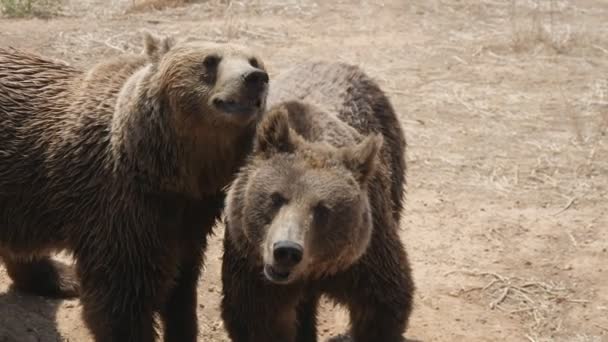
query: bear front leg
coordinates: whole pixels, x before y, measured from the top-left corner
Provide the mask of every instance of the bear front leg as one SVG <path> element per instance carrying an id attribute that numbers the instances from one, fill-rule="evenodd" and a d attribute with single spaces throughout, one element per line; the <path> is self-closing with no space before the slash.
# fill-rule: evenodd
<path id="1" fill-rule="evenodd" d="M 178 275 L 175 284 L 171 290 L 161 313 L 161 317 L 164 323 L 164 342 L 192 342 L 197 341 L 198 335 L 197 306 L 197 287 L 203 263 L 203 254 L 206 248 L 206 235 L 191 241 L 183 246 L 185 250 L 178 268 Z"/>
<path id="2" fill-rule="evenodd" d="M 170 292 L 161 314 L 162 319 L 164 323 L 164 342 L 193 342 L 197 341 L 198 333 L 197 310 L 197 285 L 202 263 L 202 258 L 199 260 L 189 260 L 182 262 L 179 268 L 179 274 L 177 278 L 176 283 Z"/>
<path id="3" fill-rule="evenodd" d="M 373 342 L 377 341 L 390 342 L 399 342 L 404 341 L 403 334 L 406 330 L 413 303 L 414 286 L 409 265 L 405 251 L 399 240 L 395 238 L 381 243 L 375 240 L 370 247 L 359 263 L 346 273 L 339 282 L 339 287 L 334 287 L 329 295 L 348 306 L 350 312 L 351 328 L 350 335 L 353 342 Z"/>
<path id="4" fill-rule="evenodd" d="M 79 260 L 79 271 L 81 279 L 81 300 L 83 308 L 83 318 L 95 341 L 154 342 L 157 336 L 155 324 L 153 316 L 154 308 L 152 291 L 146 288 L 149 284 L 143 284 L 144 279 L 154 279 L 152 278 L 142 277 L 141 271 L 134 268 L 116 268 L 97 274 L 87 267 L 83 267 Z"/>
<path id="5" fill-rule="evenodd" d="M 177 263 L 170 252 L 171 247 L 161 245 L 162 242 L 170 244 L 170 241 L 161 241 L 150 236 L 141 235 L 127 236 L 119 233 L 125 230 L 115 230 L 113 238 L 97 239 L 95 245 L 87 245 L 87 249 L 76 250 L 77 268 L 81 282 L 81 299 L 83 310 L 83 318 L 95 341 L 152 342 L 158 338 L 154 314 L 166 300 L 170 286 L 177 271 Z M 141 233 L 146 231 L 130 228 L 129 233 Z M 147 230 L 154 225 L 150 224 L 145 226 Z"/>
<path id="6" fill-rule="evenodd" d="M 226 235 L 224 242 L 224 255 L 222 267 L 223 298 L 221 307 L 224 324 L 229 336 L 233 342 L 296 342 L 296 308 L 299 292 L 291 287 L 273 285 L 264 280 L 261 270 L 252 266 L 249 260 L 240 256 L 241 252 L 234 248 Z"/>
<path id="7" fill-rule="evenodd" d="M 180 260 L 177 270 L 178 274 L 175 284 L 171 290 L 161 312 L 161 318 L 164 323 L 164 342 L 192 342 L 197 341 L 198 333 L 197 306 L 197 286 L 204 260 L 203 256 L 207 246 L 207 238 L 222 211 L 225 196 L 221 194 L 202 201 L 190 201 L 179 204 L 183 221 L 180 227 L 181 228 L 179 244 Z"/>
<path id="8" fill-rule="evenodd" d="M 301 299 L 297 307 L 297 333 L 296 342 L 317 342 L 317 310 L 319 295 L 311 293 Z"/>
<path id="9" fill-rule="evenodd" d="M 78 296 L 79 292 L 79 283 L 73 267 L 64 264 L 54 260 L 47 256 L 24 259 L 20 259 L 7 255 L 3 255 L 1 260 L 4 260 L 8 275 L 12 280 L 16 289 L 28 293 L 40 296 L 62 298 L 73 298 Z"/>

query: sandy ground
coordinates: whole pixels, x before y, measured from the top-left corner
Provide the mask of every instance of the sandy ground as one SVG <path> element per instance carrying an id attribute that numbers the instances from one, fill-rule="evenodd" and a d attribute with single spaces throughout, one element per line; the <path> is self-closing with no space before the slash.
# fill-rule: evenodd
<path id="1" fill-rule="evenodd" d="M 460 0 L 312 1 L 305 0 L 209 1 L 167 10 L 126 13 L 130 0 L 66 0 L 51 19 L 0 19 L 0 45 L 24 48 L 84 66 L 123 50 L 140 51 L 139 29 L 145 28 L 157 33 L 245 43 L 261 51 L 273 75 L 291 63 L 310 58 L 340 60 L 361 65 L 386 89 L 399 113 L 409 141 L 407 203 L 402 222 L 402 238 L 409 251 L 418 289 L 415 307 L 407 338 L 422 341 L 608 341 L 608 2 L 601 0 Z M 86 341 L 90 339 L 80 317 L 79 301 L 58 301 L 26 296 L 10 290 L 10 281 L 0 265 L 0 341 Z M 219 316 L 221 244 L 220 226 L 207 253 L 207 267 L 199 287 L 200 341 L 228 341 Z M 323 305 L 320 333 L 324 339 L 345 330 L 348 324 L 347 315 L 339 306 Z"/>

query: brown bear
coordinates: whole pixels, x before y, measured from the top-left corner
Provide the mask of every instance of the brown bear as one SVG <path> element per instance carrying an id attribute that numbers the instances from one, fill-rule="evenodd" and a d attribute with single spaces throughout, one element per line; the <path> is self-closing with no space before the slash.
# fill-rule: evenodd
<path id="1" fill-rule="evenodd" d="M 252 154 L 229 189 L 226 200 L 224 252 L 222 275 L 223 287 L 222 316 L 231 339 L 236 342 L 316 342 L 316 312 L 320 295 L 326 295 L 349 308 L 352 327 L 347 338 L 357 342 L 401 342 L 412 307 L 414 287 L 406 253 L 398 235 L 400 215 L 403 203 L 405 139 L 399 122 L 389 101 L 377 84 L 356 67 L 339 63 L 314 62 L 300 65 L 274 78 L 270 86 L 269 103 L 272 107 L 259 124 Z"/>
<path id="2" fill-rule="evenodd" d="M 257 122 L 265 110 L 268 76 L 260 59 L 244 47 L 188 41 L 174 42 L 169 38 L 161 39 L 146 33 L 144 53 L 125 54 L 98 64 L 85 72 L 61 63 L 12 49 L 0 49 L 0 255 L 16 288 L 43 295 L 71 296 L 80 295 L 85 321 L 96 341 L 154 341 L 158 334 L 154 317 L 158 312 L 163 324 L 165 341 L 193 341 L 197 339 L 196 288 L 207 238 L 224 205 L 224 189 L 238 170 L 252 146 Z M 69 268 L 52 261 L 48 254 L 58 250 L 69 250 L 76 260 L 77 282 Z"/>

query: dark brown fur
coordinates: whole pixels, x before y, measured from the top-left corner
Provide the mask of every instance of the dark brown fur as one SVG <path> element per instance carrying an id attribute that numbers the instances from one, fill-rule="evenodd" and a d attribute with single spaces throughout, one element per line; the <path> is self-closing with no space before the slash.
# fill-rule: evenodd
<path id="1" fill-rule="evenodd" d="M 258 114 L 237 117 L 220 111 L 209 103 L 212 96 L 241 96 L 241 74 L 230 74 L 246 70 L 260 70 L 250 65 L 253 56 L 240 47 L 208 45 L 184 42 L 176 44 L 147 35 L 145 53 L 138 55 L 125 55 L 99 64 L 86 72 L 31 54 L 10 49 L 0 49 L 0 256 L 17 288 L 42 295 L 71 296 L 80 294 L 84 318 L 96 341 L 154 341 L 157 335 L 153 313 L 158 312 L 164 324 L 164 341 L 195 341 L 197 337 L 196 288 L 208 235 L 223 206 L 223 190 L 250 150 Z M 64 249 L 72 251 L 81 288 L 70 268 L 51 261 L 49 253 Z M 214 72 L 202 61 L 212 53 L 222 58 Z"/>
<path id="2" fill-rule="evenodd" d="M 241 171 L 228 192 L 226 214 L 226 233 L 224 242 L 222 315 L 230 337 L 236 342 L 316 342 L 316 313 L 319 297 L 324 294 L 349 307 L 351 322 L 350 338 L 357 342 L 400 342 L 411 312 L 414 288 L 407 256 L 398 234 L 400 214 L 403 206 L 403 192 L 405 169 L 405 141 L 400 124 L 389 101 L 377 85 L 356 67 L 337 63 L 310 63 L 295 68 L 273 79 L 268 101 L 273 107 L 259 126 L 255 151 L 248 163 Z M 283 284 L 268 280 L 266 269 L 269 258 L 267 246 L 275 231 L 291 225 L 296 232 L 304 231 L 300 240 L 304 248 L 303 261 L 294 268 Z M 319 202 L 330 208 L 322 223 L 315 223 Z M 279 202 L 271 199 L 281 194 Z M 372 237 L 364 235 L 368 228 Z"/>

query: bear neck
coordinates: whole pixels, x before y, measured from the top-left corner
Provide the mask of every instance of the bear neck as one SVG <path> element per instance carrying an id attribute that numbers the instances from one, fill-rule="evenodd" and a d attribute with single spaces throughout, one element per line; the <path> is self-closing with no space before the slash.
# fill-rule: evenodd
<path id="1" fill-rule="evenodd" d="M 115 166 L 114 171 L 117 176 L 135 183 L 146 192 L 176 194 L 196 198 L 218 193 L 233 179 L 235 173 L 243 163 L 251 148 L 255 131 L 255 122 L 248 127 L 200 127 L 187 130 L 183 127 L 177 128 L 174 119 L 178 113 L 174 113 L 171 105 L 159 87 L 160 82 L 155 79 L 154 66 L 148 66 L 137 72 L 126 82 L 121 91 L 112 122 L 111 147 Z"/>
<path id="2" fill-rule="evenodd" d="M 252 150 L 255 131 L 255 122 L 246 127 L 230 126 L 215 126 L 211 127 L 203 125 L 196 133 L 180 137 L 180 163 L 183 167 L 182 171 L 183 179 L 188 181 L 187 186 L 193 189 L 197 189 L 200 196 L 215 194 L 223 190 L 234 178 L 237 172 L 244 164 L 247 157 Z"/>

